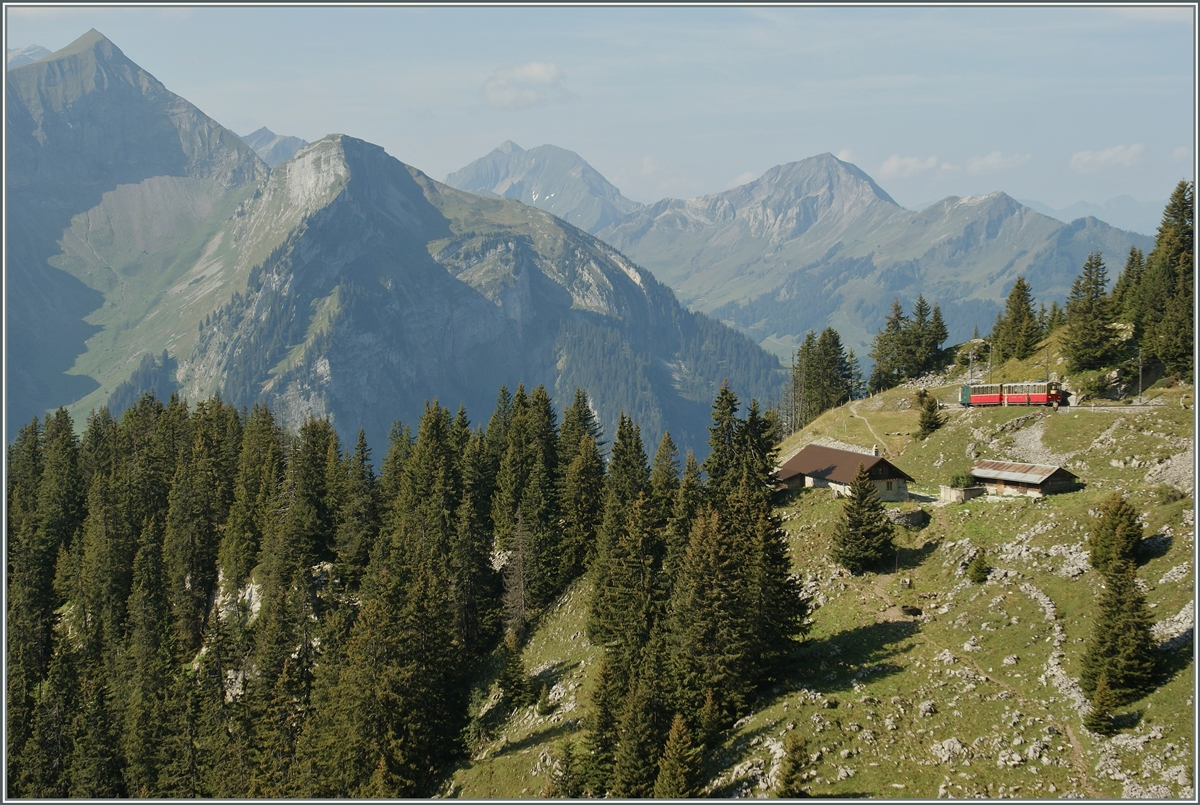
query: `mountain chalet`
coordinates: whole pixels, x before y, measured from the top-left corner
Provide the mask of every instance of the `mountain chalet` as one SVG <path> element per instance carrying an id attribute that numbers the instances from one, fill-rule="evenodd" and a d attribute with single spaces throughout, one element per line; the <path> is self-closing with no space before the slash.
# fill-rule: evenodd
<path id="1" fill-rule="evenodd" d="M 833 489 L 836 496 L 848 496 L 850 486 L 861 464 L 864 468 L 883 501 L 903 501 L 908 499 L 907 483 L 915 480 L 880 455 L 875 449 L 872 454 L 867 454 L 810 444 L 779 466 L 776 473 L 776 480 L 783 486 L 790 489 L 805 487 L 824 487 Z"/>

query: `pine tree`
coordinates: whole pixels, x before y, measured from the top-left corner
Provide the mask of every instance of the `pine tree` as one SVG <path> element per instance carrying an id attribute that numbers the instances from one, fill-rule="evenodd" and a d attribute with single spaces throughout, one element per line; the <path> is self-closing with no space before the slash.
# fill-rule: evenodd
<path id="1" fill-rule="evenodd" d="M 1113 693 L 1119 701 L 1132 701 L 1147 690 L 1155 674 L 1155 665 L 1150 627 L 1151 621 L 1143 593 L 1139 590 L 1134 565 L 1127 561 L 1113 561 L 1104 577 L 1105 586 L 1099 597 L 1092 633 L 1081 661 L 1080 685 L 1085 694 L 1092 695 L 1101 676 L 1106 676 Z"/>
<path id="2" fill-rule="evenodd" d="M 562 482 L 561 503 L 563 518 L 563 531 L 560 573 L 560 582 L 565 585 L 575 578 L 591 563 L 595 553 L 597 528 L 603 513 L 604 467 L 595 440 L 589 435 L 583 435 L 573 452 L 571 463 L 566 469 Z"/>
<path id="3" fill-rule="evenodd" d="M 701 465 L 707 477 L 706 491 L 710 500 L 717 501 L 726 499 L 739 482 L 742 457 L 739 453 L 740 444 L 739 433 L 740 422 L 737 416 L 739 400 L 727 384 L 723 384 L 712 405 L 712 423 L 709 427 L 709 455 Z"/>
<path id="4" fill-rule="evenodd" d="M 943 362 L 945 353 L 942 346 L 949 336 L 939 305 L 934 303 L 927 331 L 926 348 L 931 363 L 926 367 L 927 372 L 937 370 Z"/>
<path id="5" fill-rule="evenodd" d="M 990 338 L 993 358 L 997 364 L 1012 358 L 1024 360 L 1033 354 L 1041 337 L 1041 333 L 1033 307 L 1033 299 L 1030 287 L 1023 276 L 1018 276 L 1007 297 L 1004 312 L 994 328 Z"/>
<path id="6" fill-rule="evenodd" d="M 784 756 L 782 760 L 777 786 L 774 792 L 775 797 L 788 799 L 807 798 L 809 794 L 805 788 L 805 768 L 808 764 L 807 743 L 799 730 L 793 730 L 787 733 L 784 743 Z"/>
<path id="7" fill-rule="evenodd" d="M 523 708 L 533 703 L 530 680 L 521 656 L 521 648 L 516 635 L 513 631 L 508 631 L 503 642 L 504 654 L 504 664 L 500 680 L 500 685 L 505 694 L 509 708 Z"/>
<path id="8" fill-rule="evenodd" d="M 695 797 L 699 793 L 696 781 L 698 776 L 700 758 L 685 720 L 681 714 L 676 713 L 672 722 L 662 754 L 658 764 L 658 774 L 654 783 L 653 796 L 657 799 L 682 799 Z"/>
<path id="9" fill-rule="evenodd" d="M 257 561 L 268 519 L 272 516 L 272 503 L 283 477 L 283 435 L 267 406 L 256 403 L 247 416 L 243 430 L 236 474 L 233 481 L 233 500 L 218 551 L 218 559 L 227 594 L 231 595 L 244 585 Z"/>
<path id="10" fill-rule="evenodd" d="M 884 327 L 877 334 L 874 340 L 872 349 L 869 354 L 875 365 L 869 385 L 872 391 L 877 391 L 892 387 L 905 378 L 904 333 L 909 323 L 897 298 L 892 303 L 890 314 L 886 317 Z"/>
<path id="11" fill-rule="evenodd" d="M 1145 261 L 1143 251 L 1131 245 L 1125 265 L 1117 279 L 1111 295 L 1112 313 L 1121 320 L 1135 325 L 1139 322 L 1138 295 L 1145 267 Z"/>
<path id="12" fill-rule="evenodd" d="M 932 367 L 935 347 L 930 334 L 930 305 L 920 294 L 913 307 L 911 320 L 901 334 L 903 374 L 907 377 L 918 377 Z"/>
<path id="13" fill-rule="evenodd" d="M 465 653 L 473 659 L 481 658 L 489 651 L 500 631 L 501 614 L 500 609 L 501 577 L 491 564 L 492 540 L 489 515 L 491 486 L 490 479 L 485 476 L 487 457 L 485 440 L 481 431 L 477 431 L 469 437 L 461 462 L 462 496 L 458 506 L 448 562 L 452 581 L 452 596 L 457 614 L 458 636 Z"/>
<path id="14" fill-rule="evenodd" d="M 1099 515 L 1093 523 L 1088 542 L 1091 566 L 1106 573 L 1115 562 L 1130 561 L 1134 559 L 1137 547 L 1143 535 L 1143 529 L 1136 512 L 1121 493 L 1115 492 L 1102 502 Z"/>
<path id="15" fill-rule="evenodd" d="M 134 563 L 133 588 L 128 607 L 128 635 L 124 657 L 126 683 L 123 689 L 125 705 L 121 734 L 122 752 L 126 762 L 124 773 L 126 790 L 134 797 L 159 796 L 159 775 L 173 665 L 172 648 L 173 641 L 165 592 L 161 556 L 162 540 L 161 527 L 151 522 L 142 531 L 140 543 Z"/>
<path id="16" fill-rule="evenodd" d="M 920 405 L 921 414 L 919 414 L 917 439 L 925 439 L 944 424 L 943 418 L 939 411 L 938 400 L 932 395 L 926 395 Z"/>
<path id="17" fill-rule="evenodd" d="M 688 722 L 696 724 L 701 742 L 708 743 L 719 730 L 732 723 L 736 713 L 742 709 L 755 684 L 749 664 L 752 647 L 752 630 L 741 587 L 745 557 L 729 528 L 725 527 L 718 513 L 706 504 L 696 517 L 685 556 L 677 575 L 667 614 L 668 674 L 675 692 L 676 706 Z"/>
<path id="18" fill-rule="evenodd" d="M 347 588 L 353 590 L 357 588 L 369 560 L 371 550 L 380 530 L 380 518 L 378 510 L 378 484 L 370 461 L 370 451 L 366 443 L 364 431 L 360 429 L 353 454 L 348 461 L 345 482 L 342 490 L 341 514 L 336 527 L 335 543 L 337 556 L 335 573 Z"/>
<path id="19" fill-rule="evenodd" d="M 654 514 L 654 528 L 659 531 L 664 527 L 673 507 L 675 495 L 679 485 L 678 451 L 669 433 L 665 431 L 652 461 L 650 480 L 650 499 Z"/>
<path id="20" fill-rule="evenodd" d="M 1063 350 L 1067 357 L 1072 371 L 1097 369 L 1106 366 L 1115 355 L 1116 342 L 1109 325 L 1112 321 L 1107 293 L 1107 274 L 1100 252 L 1092 252 L 1071 287 L 1066 308 L 1067 332 L 1063 342 Z"/>
<path id="21" fill-rule="evenodd" d="M 1194 315 L 1194 183 L 1181 181 L 1174 190 L 1166 208 L 1156 238 L 1155 247 L 1147 257 L 1139 303 L 1142 314 L 1141 321 L 1148 352 L 1163 363 L 1167 372 L 1188 379 L 1193 375 Z"/>
<path id="22" fill-rule="evenodd" d="M 629 691 L 626 697 L 619 729 L 619 740 L 614 758 L 611 788 L 612 796 L 622 798 L 652 797 L 658 772 L 658 763 L 667 727 L 662 704 L 665 697 L 662 682 L 662 645 L 660 639 L 648 646 L 630 683 Z"/>
<path id="23" fill-rule="evenodd" d="M 1108 735 L 1112 733 L 1115 727 L 1112 717 L 1113 711 L 1119 704 L 1119 700 L 1109 685 L 1106 673 L 1101 673 L 1095 684 L 1090 700 L 1091 706 L 1083 720 L 1084 727 L 1090 731 L 1103 735 Z"/>
<path id="24" fill-rule="evenodd" d="M 50 659 L 52 615 L 56 605 L 52 584 L 57 546 L 49 543 L 40 527 L 38 512 L 39 489 L 44 461 L 41 429 L 36 417 L 22 429 L 7 450 L 6 531 L 8 561 L 6 630 L 7 652 L 7 745 L 9 794 L 21 790 L 15 785 L 22 775 L 19 760 L 24 744 L 30 735 L 35 689 L 45 676 Z"/>
<path id="25" fill-rule="evenodd" d="M 685 460 L 684 470 L 672 504 L 672 508 L 666 527 L 664 538 L 663 574 L 668 584 L 668 598 L 687 548 L 692 527 L 702 501 L 703 492 L 699 466 L 692 452 L 688 451 Z"/>
<path id="26" fill-rule="evenodd" d="M 594 797 L 602 797 L 608 791 L 617 739 L 617 720 L 616 709 L 620 704 L 614 684 L 612 669 L 606 652 L 601 658 L 592 695 L 592 707 L 587 719 L 586 753 L 581 763 L 584 795 Z"/>
<path id="27" fill-rule="evenodd" d="M 850 492 L 843 509 L 843 516 L 834 532 L 831 553 L 832 560 L 856 574 L 879 564 L 895 550 L 892 541 L 893 528 L 886 516 L 875 485 L 871 482 L 867 472 L 861 464 L 850 486 Z"/>
<path id="28" fill-rule="evenodd" d="M 579 759 L 573 742 L 568 741 L 563 744 L 557 759 L 556 767 L 546 789 L 542 793 L 543 798 L 568 799 L 577 799 L 583 794 L 583 780 L 581 776 L 582 772 Z"/>

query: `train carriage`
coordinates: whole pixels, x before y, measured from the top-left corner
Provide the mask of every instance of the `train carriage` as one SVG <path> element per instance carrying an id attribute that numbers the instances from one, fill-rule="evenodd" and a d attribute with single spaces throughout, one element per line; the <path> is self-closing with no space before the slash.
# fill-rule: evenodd
<path id="1" fill-rule="evenodd" d="M 993 384 L 972 384 L 962 386 L 960 392 L 960 402 L 964 407 L 998 405 L 1049 405 L 1057 407 L 1063 399 L 1060 383 L 1054 382 L 1028 381 L 1019 383 Z"/>

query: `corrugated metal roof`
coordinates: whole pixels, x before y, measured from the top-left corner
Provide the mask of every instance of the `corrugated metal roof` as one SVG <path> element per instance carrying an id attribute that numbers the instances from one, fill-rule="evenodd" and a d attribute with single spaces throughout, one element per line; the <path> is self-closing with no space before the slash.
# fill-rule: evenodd
<path id="1" fill-rule="evenodd" d="M 895 479 L 902 478 L 909 482 L 913 479 L 883 457 L 863 454 L 817 445 L 808 445 L 780 466 L 776 476 L 779 481 L 786 481 L 800 474 L 844 484 L 851 483 L 860 464 L 865 468 L 873 480 Z"/>
<path id="2" fill-rule="evenodd" d="M 1073 478 L 1078 477 L 1061 467 L 1054 466 L 985 460 L 981 460 L 971 468 L 970 473 L 977 478 L 1010 481 L 1033 484 L 1041 484 L 1057 472 L 1065 473 Z"/>

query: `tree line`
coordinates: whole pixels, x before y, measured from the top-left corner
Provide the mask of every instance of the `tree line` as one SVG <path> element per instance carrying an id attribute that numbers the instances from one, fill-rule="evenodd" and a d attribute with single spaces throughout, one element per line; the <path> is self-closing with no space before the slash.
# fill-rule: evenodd
<path id="1" fill-rule="evenodd" d="M 22 428 L 7 454 L 8 550 L 7 794 L 18 797 L 402 797 L 434 794 L 450 763 L 471 747 L 471 688 L 496 658 L 513 659 L 529 626 L 579 575 L 592 577 L 589 633 L 606 647 L 596 714 L 580 757 L 580 778 L 591 792 L 652 792 L 660 761 L 693 758 L 743 710 L 759 687 L 775 679 L 800 630 L 803 613 L 778 522 L 771 513 L 769 477 L 779 425 L 752 402 L 744 418 L 727 387 L 714 403 L 709 457 L 700 466 L 689 452 L 682 468 L 668 433 L 649 464 L 636 423 L 623 415 L 609 451 L 586 394 L 581 389 L 559 417 L 546 389 L 502 391 L 485 428 L 430 402 L 415 429 L 396 422 L 378 474 L 361 431 L 354 447 L 343 447 L 328 419 L 312 420 L 285 434 L 265 405 L 239 410 L 217 397 L 195 404 L 145 395 L 116 419 L 104 408 L 92 413 L 80 437 L 64 409 Z M 695 765 L 689 760 L 664 779 L 693 780 Z M 528 677 L 519 669 L 504 684 L 516 697 Z"/>
<path id="2" fill-rule="evenodd" d="M 1042 303 L 1035 314 L 1032 288 L 1022 275 L 1017 278 L 985 342 L 975 338 L 959 350 L 957 362 L 988 360 L 995 366 L 1010 359 L 1027 360 L 1050 333 L 1063 327 L 1062 349 L 1070 373 L 1094 372 L 1140 361 L 1160 366 L 1167 375 L 1190 381 L 1194 373 L 1193 280 L 1194 184 L 1180 181 L 1169 199 L 1150 254 L 1133 246 L 1110 292 L 1108 270 L 1099 251 L 1090 253 L 1073 283 L 1063 308 L 1055 300 L 1048 311 Z"/>

